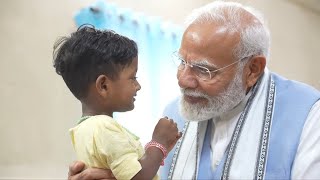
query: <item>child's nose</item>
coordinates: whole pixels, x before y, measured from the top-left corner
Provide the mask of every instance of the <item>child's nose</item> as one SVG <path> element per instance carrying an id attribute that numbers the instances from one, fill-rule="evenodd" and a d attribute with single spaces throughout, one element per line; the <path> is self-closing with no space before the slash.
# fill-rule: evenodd
<path id="1" fill-rule="evenodd" d="M 141 86 L 139 82 L 137 82 L 136 89 L 138 92 L 141 88 Z"/>

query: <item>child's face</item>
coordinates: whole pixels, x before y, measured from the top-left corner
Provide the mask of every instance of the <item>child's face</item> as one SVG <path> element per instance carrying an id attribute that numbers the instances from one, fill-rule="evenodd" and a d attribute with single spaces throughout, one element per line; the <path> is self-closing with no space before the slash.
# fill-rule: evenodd
<path id="1" fill-rule="evenodd" d="M 134 109 L 134 104 L 136 93 L 142 88 L 136 78 L 136 75 L 138 67 L 138 58 L 135 58 L 129 66 L 125 68 L 120 72 L 119 77 L 117 80 L 111 81 L 109 88 L 110 92 L 110 97 L 114 111 L 117 112 L 121 112 L 128 111 Z"/>

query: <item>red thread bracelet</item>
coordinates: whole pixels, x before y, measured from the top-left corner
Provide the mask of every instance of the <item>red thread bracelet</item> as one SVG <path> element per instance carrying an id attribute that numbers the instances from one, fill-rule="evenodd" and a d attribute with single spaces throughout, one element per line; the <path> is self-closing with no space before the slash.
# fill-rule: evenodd
<path id="1" fill-rule="evenodd" d="M 161 150 L 161 151 L 163 154 L 163 158 L 161 164 L 162 167 L 164 164 L 164 160 L 167 156 L 168 155 L 167 150 L 163 145 L 153 140 L 152 140 L 145 145 L 145 150 L 146 150 L 150 147 L 156 147 Z"/>

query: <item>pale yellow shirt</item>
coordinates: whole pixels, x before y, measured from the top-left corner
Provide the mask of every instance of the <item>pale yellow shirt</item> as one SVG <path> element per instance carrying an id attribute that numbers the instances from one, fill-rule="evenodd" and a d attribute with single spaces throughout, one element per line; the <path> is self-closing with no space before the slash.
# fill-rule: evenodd
<path id="1" fill-rule="evenodd" d="M 85 120 L 75 127 L 70 129 L 70 133 L 73 145 L 77 155 L 77 158 L 85 163 L 87 167 L 94 167 L 107 169 L 111 170 L 116 178 L 120 180 L 131 179 L 142 169 L 140 162 L 138 160 L 144 155 L 144 150 L 140 142 L 138 137 L 131 133 L 109 116 L 103 115 L 98 115 L 96 116 L 92 116 Z M 152 179 L 158 179 L 157 175 Z"/>

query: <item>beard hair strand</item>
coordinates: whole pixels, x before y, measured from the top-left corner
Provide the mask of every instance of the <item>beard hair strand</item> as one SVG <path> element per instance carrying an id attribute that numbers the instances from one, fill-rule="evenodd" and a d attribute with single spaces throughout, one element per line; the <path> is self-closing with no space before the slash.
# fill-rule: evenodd
<path id="1" fill-rule="evenodd" d="M 181 96 L 179 109 L 182 116 L 188 121 L 202 121 L 217 117 L 233 109 L 244 99 L 246 92 L 243 86 L 242 74 L 243 70 L 239 69 L 234 78 L 228 86 L 223 92 L 216 96 L 209 96 L 206 94 L 188 89 L 181 88 L 182 98 Z M 206 106 L 199 103 L 195 104 L 191 104 L 184 100 L 183 95 L 188 95 L 188 96 L 205 98 L 208 102 Z"/>

